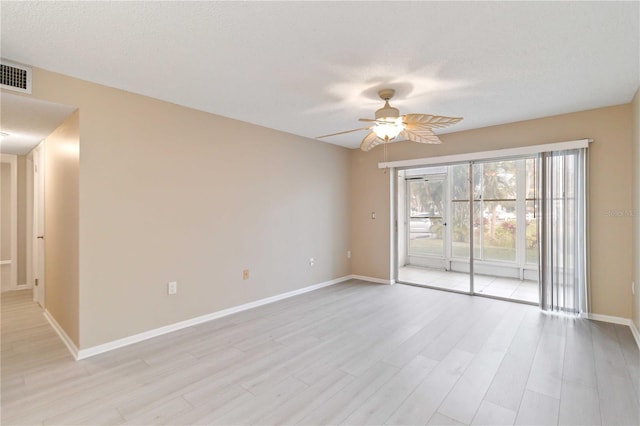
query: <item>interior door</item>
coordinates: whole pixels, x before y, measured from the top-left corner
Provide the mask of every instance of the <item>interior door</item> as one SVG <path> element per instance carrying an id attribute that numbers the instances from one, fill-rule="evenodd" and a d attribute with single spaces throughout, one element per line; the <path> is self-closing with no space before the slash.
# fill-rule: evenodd
<path id="1" fill-rule="evenodd" d="M 446 176 L 440 175 L 407 179 L 407 210 L 408 219 L 407 234 L 409 264 L 419 266 L 445 269 L 446 207 Z"/>
<path id="2" fill-rule="evenodd" d="M 34 198 L 33 203 L 34 232 L 33 233 L 33 260 L 34 282 L 34 288 L 33 292 L 34 300 L 43 307 L 45 306 L 45 263 L 44 228 L 44 151 L 42 142 L 33 152 L 33 177 L 34 189 L 33 194 Z"/>

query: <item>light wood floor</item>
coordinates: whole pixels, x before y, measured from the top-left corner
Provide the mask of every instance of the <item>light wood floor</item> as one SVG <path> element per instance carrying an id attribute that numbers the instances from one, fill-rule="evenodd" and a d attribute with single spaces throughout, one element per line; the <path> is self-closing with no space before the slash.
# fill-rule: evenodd
<path id="1" fill-rule="evenodd" d="M 350 281 L 190 328 L 75 363 L 26 291 L 2 294 L 2 424 L 343 424 L 620 424 L 640 423 L 640 355 L 628 327 L 541 314 L 536 307 L 403 285 L 387 286 Z"/>

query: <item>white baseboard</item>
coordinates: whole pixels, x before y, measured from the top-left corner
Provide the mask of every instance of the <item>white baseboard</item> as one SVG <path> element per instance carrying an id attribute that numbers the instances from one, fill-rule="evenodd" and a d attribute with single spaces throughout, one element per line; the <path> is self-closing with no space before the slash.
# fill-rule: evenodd
<path id="1" fill-rule="evenodd" d="M 635 324 L 632 319 L 625 318 L 605 315 L 591 313 L 586 315 L 588 319 L 615 324 L 624 325 L 630 327 L 632 334 L 639 349 L 640 349 L 640 334 Z"/>
<path id="2" fill-rule="evenodd" d="M 613 317 L 608 315 L 592 314 L 587 314 L 586 317 L 592 320 L 597 321 L 607 322 L 615 324 L 625 325 L 631 329 L 631 333 L 636 342 L 636 345 L 638 345 L 638 349 L 640 349 L 640 334 L 638 331 L 638 329 L 632 319 L 628 318 L 617 317 Z"/>
<path id="3" fill-rule="evenodd" d="M 343 277 L 313 285 L 241 305 L 186 320 L 116 340 L 106 343 L 80 350 L 75 349 L 75 354 L 71 348 L 70 349 L 77 360 L 83 359 L 159 336 L 175 331 L 233 314 L 281 300 L 336 284 L 349 280 L 353 277 L 349 275 Z"/>
<path id="4" fill-rule="evenodd" d="M 351 275 L 350 278 L 352 279 L 356 279 L 375 283 L 384 284 L 390 285 L 395 284 L 395 280 L 387 280 L 378 278 L 370 277 L 359 275 Z"/>
<path id="5" fill-rule="evenodd" d="M 80 359 L 79 356 L 79 352 L 77 348 L 71 339 L 66 333 L 63 328 L 59 325 L 52 315 L 46 310 L 44 310 L 43 314 L 52 327 L 56 332 L 68 349 L 72 355 L 76 360 Z"/>
<path id="6" fill-rule="evenodd" d="M 610 323 L 622 325 L 631 326 L 631 319 L 619 317 L 605 315 L 590 313 L 586 315 L 587 318 L 592 320 Z"/>
<path id="7" fill-rule="evenodd" d="M 633 321 L 631 321 L 631 326 L 630 324 L 631 331 L 633 335 L 637 345 L 640 350 L 640 332 Z"/>

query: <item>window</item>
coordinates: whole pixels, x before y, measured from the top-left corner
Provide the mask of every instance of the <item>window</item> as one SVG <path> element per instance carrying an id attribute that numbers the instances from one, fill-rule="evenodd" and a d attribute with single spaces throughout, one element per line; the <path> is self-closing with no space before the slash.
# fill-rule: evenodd
<path id="1" fill-rule="evenodd" d="M 519 160 L 511 160 L 477 164 L 473 165 L 474 179 L 474 257 L 479 260 L 500 261 L 508 261 L 512 262 L 516 260 L 516 239 L 518 226 L 516 205 L 517 197 L 518 166 Z M 453 228 L 452 245 L 452 257 L 468 257 L 469 249 L 469 212 L 468 165 L 452 165 L 451 186 L 453 210 L 452 221 Z"/>
<path id="2" fill-rule="evenodd" d="M 469 213 L 469 164 L 462 164 L 450 166 L 450 176 L 452 200 L 451 212 L 452 234 L 451 239 L 452 243 L 451 250 L 452 257 L 469 258 L 469 240 L 470 242 L 469 227 L 470 220 Z M 474 182 L 479 182 L 481 174 L 481 170 L 478 165 L 473 165 Z M 474 257 L 478 258 L 480 255 L 480 244 L 476 234 L 474 234 L 475 241 L 474 248 Z M 479 217 L 479 205 L 474 204 L 474 218 Z M 474 219 L 474 233 L 479 225 Z"/>
<path id="3" fill-rule="evenodd" d="M 537 176 L 536 159 L 530 158 L 525 160 L 525 170 L 526 178 L 525 188 L 526 192 L 525 199 L 525 252 L 526 250 L 525 261 L 528 264 L 538 264 L 538 244 L 536 212 L 536 205 L 537 191 L 536 182 Z"/>
<path id="4" fill-rule="evenodd" d="M 512 262 L 516 260 L 516 233 L 518 226 L 516 207 L 517 179 L 516 160 L 479 164 L 482 169 L 481 190 L 480 200 L 476 201 L 480 204 L 481 217 L 477 219 L 481 224 L 482 234 L 480 235 L 481 249 L 480 259 L 494 261 L 508 261 Z"/>
<path id="5" fill-rule="evenodd" d="M 473 218 L 474 260 L 492 263 L 534 268 L 538 261 L 537 223 L 536 218 L 536 160 L 532 157 L 489 161 L 473 164 Z M 465 260 L 469 258 L 470 219 L 469 163 L 438 167 L 438 175 L 427 169 L 416 170 L 407 177 L 407 207 L 409 211 L 409 242 L 408 247 L 410 256 L 444 256 L 453 260 Z"/>

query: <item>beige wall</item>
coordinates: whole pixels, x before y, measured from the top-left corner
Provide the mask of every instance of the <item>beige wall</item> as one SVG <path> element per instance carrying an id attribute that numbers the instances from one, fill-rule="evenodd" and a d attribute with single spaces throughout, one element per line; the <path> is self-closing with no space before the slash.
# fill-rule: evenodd
<path id="1" fill-rule="evenodd" d="M 59 75 L 34 68 L 32 97 L 78 107 L 82 116 L 79 125 L 81 135 L 78 180 L 78 281 L 77 344 L 82 349 L 201 315 L 351 274 L 389 279 L 389 177 L 375 167 L 382 154 L 378 149 L 368 153 L 342 148 Z M 630 317 L 632 308 L 629 286 L 632 274 L 631 219 L 606 216 L 606 210 L 631 208 L 631 105 L 625 105 L 445 135 L 442 147 L 403 143 L 390 147 L 390 160 L 396 160 L 513 147 L 590 137 L 597 141 L 591 146 L 591 241 L 592 305 L 594 313 Z M 166 296 L 166 282 L 178 281 L 178 295 Z M 242 269 L 251 270 L 251 279 L 242 281 Z M 351 264 L 345 255 L 348 249 L 354 251 Z M 314 267 L 308 266 L 309 257 L 317 259 Z M 64 328 L 73 336 L 73 323 Z M 377 212 L 377 220 L 371 220 L 371 211 Z"/>
<path id="2" fill-rule="evenodd" d="M 633 251 L 633 277 L 635 284 L 634 309 L 633 319 L 638 330 L 640 330 L 640 88 L 635 94 L 632 103 L 633 135 L 633 190 L 633 234 L 634 238 Z"/>
<path id="3" fill-rule="evenodd" d="M 85 348 L 180 321 L 348 275 L 351 267 L 345 253 L 349 248 L 349 150 L 340 147 L 201 112 L 41 70 L 33 69 L 33 97 L 79 107 L 81 137 L 79 175 L 79 348 Z M 166 282 L 178 280 L 178 295 L 166 296 Z M 242 281 L 242 269 L 250 269 L 250 280 Z M 310 256 L 316 259 L 315 267 L 309 267 Z"/>
<path id="4" fill-rule="evenodd" d="M 77 111 L 68 118 L 50 135 L 45 140 L 45 287 L 45 307 L 76 345 L 79 345 L 79 271 L 78 222 L 79 218 L 78 201 L 79 179 L 79 113 Z"/>
<path id="5" fill-rule="evenodd" d="M 443 145 L 429 146 L 406 142 L 389 145 L 389 161 L 491 150 L 587 138 L 596 140 L 590 147 L 590 186 L 589 229 L 591 241 L 590 258 L 592 313 L 630 318 L 632 314 L 630 285 L 632 273 L 632 225 L 630 216 L 616 217 L 606 214 L 610 209 L 627 210 L 632 209 L 631 198 L 632 161 L 631 154 L 631 104 L 624 105 L 442 135 Z M 352 226 L 353 274 L 389 279 L 390 260 L 389 237 L 389 177 L 376 167 L 382 159 L 382 149 L 375 149 L 369 152 L 354 150 L 351 157 Z M 371 220 L 371 211 L 377 211 L 377 220 Z"/>
<path id="6" fill-rule="evenodd" d="M 27 238 L 26 231 L 26 195 L 26 156 L 20 154 L 17 158 L 17 263 L 17 285 L 27 285 L 26 268 L 27 264 L 26 239 Z"/>

